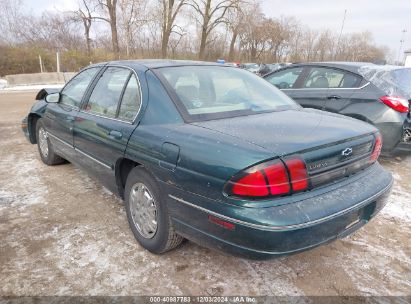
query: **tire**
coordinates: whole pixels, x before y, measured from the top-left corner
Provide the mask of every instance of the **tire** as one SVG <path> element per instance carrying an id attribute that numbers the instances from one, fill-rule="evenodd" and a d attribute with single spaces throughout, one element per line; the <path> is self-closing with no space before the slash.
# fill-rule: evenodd
<path id="1" fill-rule="evenodd" d="M 135 167 L 128 175 L 125 188 L 125 204 L 128 221 L 131 229 L 136 239 L 142 247 L 155 254 L 160 254 L 170 250 L 178 246 L 184 239 L 176 233 L 172 225 L 164 197 L 155 179 L 142 167 Z M 155 220 L 156 224 L 154 224 L 153 219 Z"/>
<path id="2" fill-rule="evenodd" d="M 38 119 L 36 123 L 36 136 L 38 149 L 41 159 L 45 164 L 50 166 L 60 164 L 65 162 L 65 160 L 56 154 L 51 144 L 44 126 L 42 119 Z"/>

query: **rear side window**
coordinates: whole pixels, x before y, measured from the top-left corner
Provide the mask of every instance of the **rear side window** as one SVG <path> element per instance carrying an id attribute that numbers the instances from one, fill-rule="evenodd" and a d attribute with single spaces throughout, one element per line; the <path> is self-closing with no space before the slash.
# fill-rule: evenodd
<path id="1" fill-rule="evenodd" d="M 265 78 L 266 80 L 280 89 L 286 89 L 293 88 L 294 85 L 303 70 L 303 66 L 298 68 L 292 68 L 277 72 L 266 77 Z"/>
<path id="2" fill-rule="evenodd" d="M 400 69 L 392 71 L 394 82 L 399 89 L 407 95 L 406 97 L 411 97 L 411 69 L 407 68 L 409 69 L 403 68 L 405 69 Z"/>
<path id="3" fill-rule="evenodd" d="M 119 111 L 118 118 L 124 120 L 128 121 L 132 121 L 136 116 L 139 111 L 141 103 L 140 88 L 137 80 L 135 75 L 131 75 L 126 88 L 123 95 L 122 100 Z"/>
<path id="4" fill-rule="evenodd" d="M 317 67 L 313 67 L 310 72 L 303 84 L 303 88 L 352 88 L 357 87 L 361 78 L 349 72 L 347 72 L 330 68 Z"/>
<path id="5" fill-rule="evenodd" d="M 90 68 L 81 72 L 74 77 L 70 81 L 61 92 L 61 98 L 60 103 L 66 105 L 74 107 L 79 107 L 83 97 L 90 83 L 100 68 L 96 67 L 94 68 Z"/>
<path id="6" fill-rule="evenodd" d="M 86 108 L 86 111 L 97 114 L 112 118 L 116 117 L 119 102 L 123 89 L 130 74 L 130 71 L 127 69 L 115 67 L 110 67 L 106 69 L 94 88 Z"/>

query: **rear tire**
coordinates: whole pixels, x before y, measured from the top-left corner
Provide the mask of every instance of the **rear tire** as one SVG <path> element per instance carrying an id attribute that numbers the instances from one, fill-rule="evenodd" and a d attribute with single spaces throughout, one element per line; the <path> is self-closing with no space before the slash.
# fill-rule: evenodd
<path id="1" fill-rule="evenodd" d="M 131 229 L 136 239 L 142 247 L 155 254 L 160 254 L 170 250 L 178 246 L 184 239 L 176 233 L 172 225 L 170 217 L 164 197 L 156 181 L 146 170 L 141 167 L 136 167 L 129 172 L 125 188 L 125 204 L 127 216 Z"/>
<path id="2" fill-rule="evenodd" d="M 38 119 L 36 123 L 36 136 L 38 149 L 41 159 L 45 164 L 50 166 L 60 164 L 65 162 L 65 160 L 56 154 L 50 142 L 47 131 L 45 129 L 42 119 Z"/>

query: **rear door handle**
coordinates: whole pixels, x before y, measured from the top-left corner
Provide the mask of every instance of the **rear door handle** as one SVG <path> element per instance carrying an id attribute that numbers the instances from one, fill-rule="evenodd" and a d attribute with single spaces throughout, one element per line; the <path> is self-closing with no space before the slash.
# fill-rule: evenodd
<path id="1" fill-rule="evenodd" d="M 112 130 L 111 130 L 108 135 L 109 135 L 110 138 L 117 139 L 121 139 L 122 137 L 122 133 L 118 131 Z"/>
<path id="2" fill-rule="evenodd" d="M 341 99 L 341 96 L 335 95 L 330 95 L 332 96 L 328 96 L 327 99 L 332 100 L 333 99 L 337 99 L 335 100 L 340 99 Z"/>

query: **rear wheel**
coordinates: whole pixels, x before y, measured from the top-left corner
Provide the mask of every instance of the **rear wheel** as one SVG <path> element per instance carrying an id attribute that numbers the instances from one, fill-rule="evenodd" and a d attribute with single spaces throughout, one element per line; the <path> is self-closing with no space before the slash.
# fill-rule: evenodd
<path id="1" fill-rule="evenodd" d="M 157 183 L 147 171 L 140 167 L 135 167 L 128 176 L 125 189 L 125 202 L 127 217 L 132 231 L 136 239 L 143 247 L 151 252 L 158 254 L 168 251 L 176 247 L 182 242 L 183 238 L 176 233 L 172 225 L 165 201 Z"/>
<path id="2" fill-rule="evenodd" d="M 36 129 L 37 143 L 40 156 L 43 162 L 48 165 L 56 165 L 65 162 L 65 160 L 56 154 L 50 142 L 47 131 L 45 129 L 41 118 L 36 123 Z"/>

